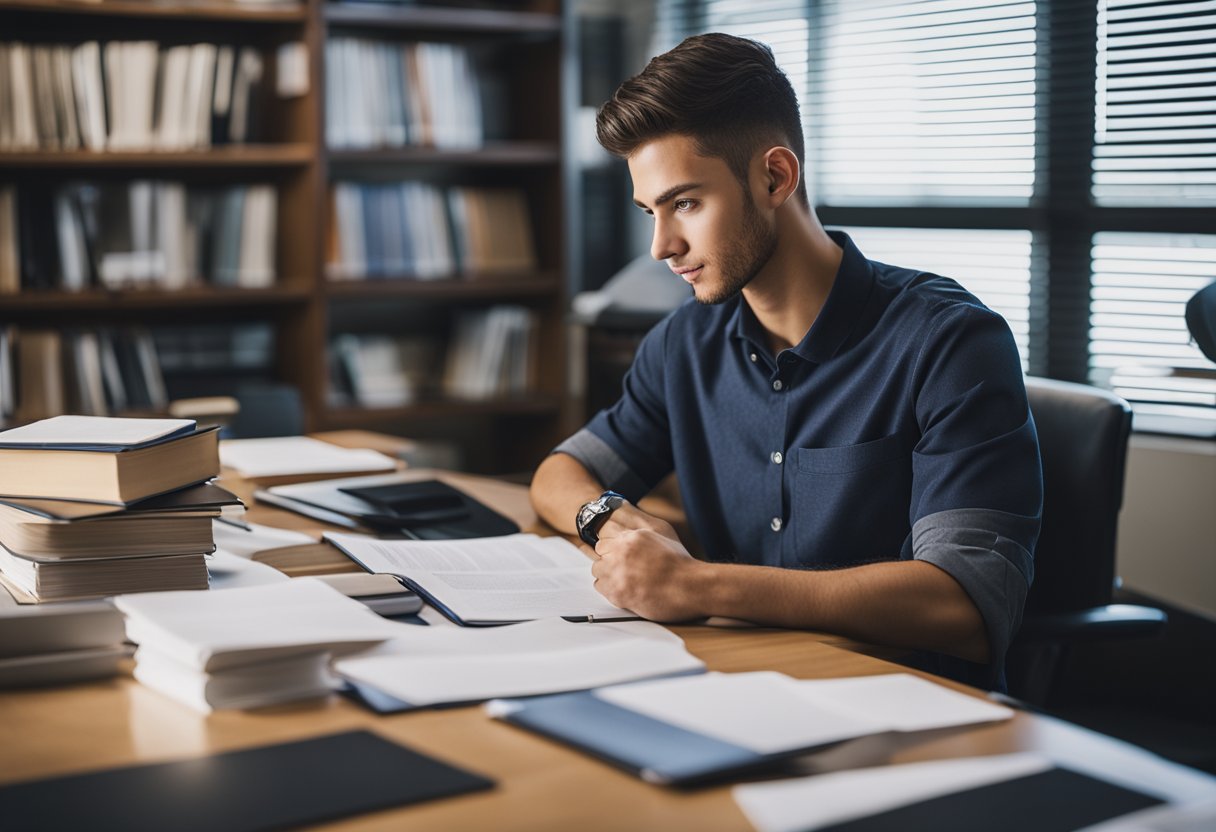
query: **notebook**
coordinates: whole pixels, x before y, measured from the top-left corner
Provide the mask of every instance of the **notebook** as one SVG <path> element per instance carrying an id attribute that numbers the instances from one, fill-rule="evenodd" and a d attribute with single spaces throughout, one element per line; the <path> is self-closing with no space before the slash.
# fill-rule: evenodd
<path id="1" fill-rule="evenodd" d="M 74 829 L 173 832 L 248 832 L 313 825 L 362 813 L 493 788 L 493 781 L 365 731 L 354 731 L 293 742 L 234 751 L 197 758 L 99 771 L 0 787 L 0 803 L 6 826 L 30 832 Z"/>

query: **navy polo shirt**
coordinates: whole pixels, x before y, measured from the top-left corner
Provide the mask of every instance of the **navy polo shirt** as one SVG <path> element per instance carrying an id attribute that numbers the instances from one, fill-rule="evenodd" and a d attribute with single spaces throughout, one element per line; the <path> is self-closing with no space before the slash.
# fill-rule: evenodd
<path id="1" fill-rule="evenodd" d="M 624 382 L 623 397 L 555 450 L 576 457 L 605 485 L 636 501 L 674 469 L 689 522 L 711 560 L 796 568 L 834 568 L 876 561 L 914 558 L 929 561 L 955 577 L 985 618 L 993 665 L 980 674 L 938 664 L 934 669 L 973 681 L 997 681 L 1009 641 L 1017 631 L 1033 569 L 1032 554 L 1041 521 L 1042 480 L 1036 433 L 1027 404 L 1018 352 L 1006 322 L 951 279 L 867 260 L 844 233 L 830 232 L 844 254 L 835 282 L 816 321 L 799 344 L 772 356 L 764 332 L 742 296 L 712 307 L 688 301 L 648 333 Z"/>

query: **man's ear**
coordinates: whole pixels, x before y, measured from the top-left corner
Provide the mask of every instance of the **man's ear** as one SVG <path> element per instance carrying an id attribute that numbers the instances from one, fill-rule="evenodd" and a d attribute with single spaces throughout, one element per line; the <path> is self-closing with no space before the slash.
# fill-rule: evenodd
<path id="1" fill-rule="evenodd" d="M 767 195 L 766 201 L 770 208 L 775 209 L 784 204 L 796 191 L 799 185 L 801 172 L 797 157 L 790 149 L 782 146 L 775 146 L 766 151 L 763 157 L 765 184 Z"/>

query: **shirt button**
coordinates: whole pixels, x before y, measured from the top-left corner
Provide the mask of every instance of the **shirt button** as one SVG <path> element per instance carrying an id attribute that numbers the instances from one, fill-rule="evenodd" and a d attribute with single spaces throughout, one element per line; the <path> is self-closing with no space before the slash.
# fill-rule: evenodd
<path id="1" fill-rule="evenodd" d="M 773 381 L 772 386 L 775 391 L 779 391 L 783 389 L 783 382 L 780 379 Z"/>
<path id="2" fill-rule="evenodd" d="M 750 361 L 754 363 L 758 361 L 758 357 L 756 353 L 753 352 L 749 354 Z"/>
<path id="3" fill-rule="evenodd" d="M 773 463 L 778 465 L 782 464 L 784 458 L 782 453 L 780 451 L 776 451 L 771 454 L 770 458 Z"/>
<path id="4" fill-rule="evenodd" d="M 773 517 L 770 522 L 770 527 L 774 532 L 778 532 L 782 529 L 783 523 L 782 519 L 779 517 Z"/>

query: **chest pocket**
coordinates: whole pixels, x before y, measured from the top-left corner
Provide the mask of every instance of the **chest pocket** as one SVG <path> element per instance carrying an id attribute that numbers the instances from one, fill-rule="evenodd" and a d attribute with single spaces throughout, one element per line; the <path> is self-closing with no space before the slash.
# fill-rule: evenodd
<path id="1" fill-rule="evenodd" d="M 861 562 L 896 558 L 908 533 L 912 478 L 912 440 L 908 437 L 897 434 L 861 444 L 826 448 L 796 448 L 796 469 L 791 516 L 796 548 L 794 565 L 846 565 Z"/>

